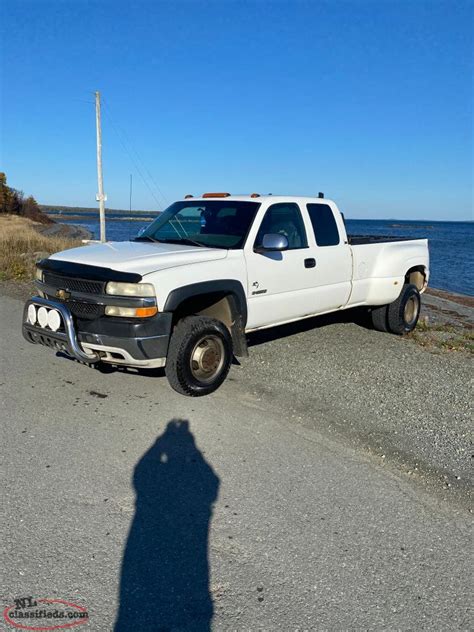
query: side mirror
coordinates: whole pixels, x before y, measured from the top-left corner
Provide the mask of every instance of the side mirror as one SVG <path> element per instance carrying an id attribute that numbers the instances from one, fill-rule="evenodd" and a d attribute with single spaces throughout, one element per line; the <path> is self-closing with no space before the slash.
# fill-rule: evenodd
<path id="1" fill-rule="evenodd" d="M 270 233 L 264 235 L 262 240 L 262 244 L 257 247 L 257 251 L 264 252 L 279 251 L 283 251 L 289 249 L 289 243 L 287 237 L 284 235 L 276 233 Z"/>

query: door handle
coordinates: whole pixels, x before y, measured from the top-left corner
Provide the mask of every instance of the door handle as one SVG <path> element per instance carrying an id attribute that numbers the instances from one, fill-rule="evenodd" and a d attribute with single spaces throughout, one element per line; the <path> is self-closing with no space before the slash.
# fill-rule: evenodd
<path id="1" fill-rule="evenodd" d="M 313 258 L 308 258 L 304 260 L 304 264 L 305 268 L 312 268 L 316 267 L 316 260 Z"/>

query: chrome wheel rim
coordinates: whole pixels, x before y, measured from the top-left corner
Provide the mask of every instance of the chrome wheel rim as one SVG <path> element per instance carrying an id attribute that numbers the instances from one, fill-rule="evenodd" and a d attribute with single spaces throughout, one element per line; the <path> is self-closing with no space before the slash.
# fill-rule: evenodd
<path id="1" fill-rule="evenodd" d="M 212 335 L 206 335 L 199 340 L 194 347 L 190 357 L 190 367 L 193 377 L 201 383 L 208 383 L 213 381 L 222 369 L 225 359 L 225 352 L 223 342 L 218 336 Z"/>
<path id="2" fill-rule="evenodd" d="M 413 324 L 418 316 L 419 304 L 415 297 L 411 296 L 407 301 L 404 308 L 404 319 L 406 324 L 409 325 Z"/>

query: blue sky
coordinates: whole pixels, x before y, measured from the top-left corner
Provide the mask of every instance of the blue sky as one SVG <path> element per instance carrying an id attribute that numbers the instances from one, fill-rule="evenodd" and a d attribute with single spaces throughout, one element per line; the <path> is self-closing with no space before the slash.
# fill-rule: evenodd
<path id="1" fill-rule="evenodd" d="M 96 183 L 94 89 L 103 93 L 104 182 L 110 208 L 128 208 L 129 174 L 134 178 L 133 207 L 155 210 L 188 193 L 198 194 L 208 190 L 312 195 L 322 190 L 339 204 L 349 218 L 473 219 L 472 180 L 472 70 L 472 2 L 373 1 L 212 2 L 84 1 L 3 0 L 0 19 L 2 45 L 1 170 L 6 171 L 9 183 L 47 204 L 95 206 Z"/>

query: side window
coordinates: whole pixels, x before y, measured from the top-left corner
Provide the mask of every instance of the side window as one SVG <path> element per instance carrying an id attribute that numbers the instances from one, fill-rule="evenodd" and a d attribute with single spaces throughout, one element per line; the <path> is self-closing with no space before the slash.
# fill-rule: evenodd
<path id="1" fill-rule="evenodd" d="M 313 228 L 317 245 L 320 246 L 332 246 L 340 243 L 340 238 L 339 233 L 332 209 L 327 204 L 307 204 L 307 208 Z"/>
<path id="2" fill-rule="evenodd" d="M 265 214 L 259 229 L 256 240 L 256 245 L 261 245 L 264 234 L 275 233 L 284 235 L 288 238 L 289 249 L 293 249 L 306 248 L 308 244 L 305 229 L 300 210 L 297 204 L 293 203 L 276 203 L 269 207 Z"/>

